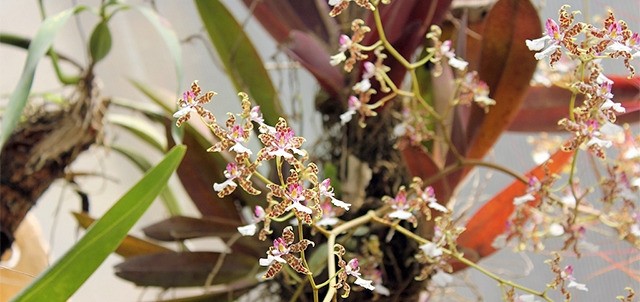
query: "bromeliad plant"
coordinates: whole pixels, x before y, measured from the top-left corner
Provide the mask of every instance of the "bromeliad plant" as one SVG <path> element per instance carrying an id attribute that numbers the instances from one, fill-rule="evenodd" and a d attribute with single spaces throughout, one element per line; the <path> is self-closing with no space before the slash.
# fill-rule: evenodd
<path id="1" fill-rule="evenodd" d="M 555 290 L 569 301 L 573 290 L 588 291 L 587 286 L 575 280 L 572 265 L 562 266 L 559 251 L 548 262 L 556 278 L 543 289 L 534 289 L 496 275 L 475 262 L 512 242 L 518 250 L 544 250 L 544 238 L 559 237 L 564 239 L 563 251 L 572 251 L 579 256 L 585 243 L 586 220 L 596 220 L 618 231 L 620 237 L 638 248 L 639 228 L 637 202 L 639 171 L 638 143 L 627 125 L 625 129 L 612 123 L 628 109 L 612 98 L 613 81 L 603 74 L 602 59 L 622 58 L 632 77 L 635 72 L 629 61 L 640 53 L 640 38 L 610 12 L 602 29 L 585 23 L 575 22 L 566 5 L 560 9 L 559 25 L 550 18 L 546 23 L 546 32 L 543 36 L 537 28 L 536 11 L 528 1 L 498 1 L 486 18 L 480 63 L 471 64 L 454 53 L 451 40 L 442 41 L 441 27 L 430 25 L 423 48 L 414 60 L 402 54 L 386 35 L 382 15 L 406 3 L 385 1 L 352 1 L 372 14 L 372 28 L 362 18 L 351 21 L 351 35 L 339 35 L 339 52 L 327 59 L 331 65 L 343 64 L 344 71 L 356 75 L 344 112 L 327 118 L 331 127 L 337 122 L 348 131 L 366 131 L 373 126 L 369 121 L 385 120 L 387 145 L 399 149 L 412 177 L 388 176 L 392 180 L 402 182 L 410 179 L 409 187 L 399 186 L 393 196 L 369 196 L 365 201 L 338 199 L 333 184 L 349 181 L 323 174 L 304 147 L 305 139 L 296 135 L 285 119 L 280 118 L 275 125 L 266 123 L 259 106 L 252 106 L 247 94 L 241 93 L 242 113 L 229 115 L 223 126 L 204 106 L 215 96 L 214 92 L 203 93 L 196 81 L 179 101 L 180 109 L 174 114 L 178 127 L 196 113 L 217 139 L 208 151 L 232 154 L 234 159 L 225 166 L 224 180 L 212 185 L 221 199 L 241 189 L 254 196 L 254 212 L 238 230 L 244 236 L 256 236 L 260 241 L 273 240 L 259 264 L 262 268 L 259 278 L 281 280 L 281 297 L 292 300 L 333 301 L 338 296 L 351 299 L 370 298 L 385 300 L 417 299 L 418 294 L 434 297 L 436 288 L 445 287 L 452 282 L 451 273 L 468 266 L 495 280 L 500 286 L 505 301 L 551 301 Z M 568 116 L 557 123 L 573 135 L 556 153 L 543 156 L 540 165 L 525 175 L 482 159 L 501 133 L 517 115 L 538 60 L 550 57 L 549 65 L 557 64 L 564 57 L 577 66 L 564 82 L 552 83 L 569 89 Z M 463 227 L 451 202 L 454 189 L 473 166 L 484 166 L 513 176 L 516 181 L 484 205 Z M 600 185 L 603 191 L 602 206 L 591 202 L 593 190 L 582 186 L 576 180 L 577 158 L 584 148 L 601 160 L 609 174 Z M 328 15 L 336 18 L 347 10 L 351 1 L 329 1 L 333 8 Z M 620 150 L 614 163 L 607 162 L 605 149 L 615 146 Z M 521 18 L 513 26 L 503 24 L 506 11 Z M 262 148 L 253 151 L 250 142 L 254 128 Z M 272 179 L 260 171 L 264 166 L 275 167 Z M 409 83 L 397 80 L 405 77 L 389 64 L 407 71 Z M 561 180 L 562 169 L 570 161 L 567 181 Z M 629 286 L 628 296 L 618 298 L 630 302 L 635 294 Z M 494 31 L 503 31 L 509 27 L 506 37 L 495 35 Z M 342 131 L 350 144 L 351 133 Z M 478 72 L 468 70 L 471 66 L 479 66 Z"/>

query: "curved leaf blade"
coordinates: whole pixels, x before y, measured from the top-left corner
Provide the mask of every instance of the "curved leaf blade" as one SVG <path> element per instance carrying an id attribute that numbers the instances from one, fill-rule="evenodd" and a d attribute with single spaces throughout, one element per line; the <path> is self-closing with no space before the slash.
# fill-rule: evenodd
<path id="1" fill-rule="evenodd" d="M 120 127 L 121 127 L 156 149 L 161 152 L 167 149 L 167 142 L 165 137 L 160 132 L 151 125 L 138 117 L 130 115 L 118 114 L 109 114 L 107 117 L 108 122 Z"/>
<path id="2" fill-rule="evenodd" d="M 517 123 L 510 124 L 509 131 L 564 131 L 556 124 L 561 118 L 568 117 L 569 105 L 571 94 L 569 90 L 556 86 L 549 87 L 539 86 L 534 86 L 529 88 L 522 107 L 516 116 Z M 640 77 L 629 78 L 622 76 L 607 75 L 614 83 L 612 87 L 613 101 L 621 104 L 626 110 L 626 112 L 618 115 L 617 123 L 631 123 L 640 121 Z M 581 103 L 583 98 L 579 95 L 577 100 L 577 104 Z"/>
<path id="3" fill-rule="evenodd" d="M 185 252 L 173 253 L 158 254 L 133 257 L 115 266 L 116 276 L 132 282 L 139 286 L 156 286 L 165 288 L 178 287 L 204 286 L 209 274 L 222 254 L 214 252 Z M 244 278 L 259 265 L 255 258 L 239 253 L 234 253 L 233 256 L 229 255 L 223 259 L 223 263 L 219 271 L 212 280 L 212 284 L 229 283 Z"/>
<path id="4" fill-rule="evenodd" d="M 492 244 L 497 236 L 505 232 L 507 227 L 507 222 L 515 208 L 513 201 L 515 197 L 523 195 L 528 185 L 517 180 L 497 194 L 481 207 L 471 218 L 466 225 L 466 230 L 458 238 L 458 246 L 475 251 L 479 257 L 486 257 L 497 250 Z M 526 175 L 540 178 L 544 177 L 545 171 L 545 164 L 550 173 L 558 173 L 573 156 L 575 152 L 565 152 L 559 149 L 551 157 L 548 161 L 540 165 L 529 171 Z"/>
<path id="5" fill-rule="evenodd" d="M 10 97 L 8 105 L 4 113 L 2 123 L 2 130 L 0 134 L 0 150 L 17 125 L 23 110 L 27 102 L 29 93 L 31 89 L 36 68 L 40 60 L 47 52 L 51 46 L 58 31 L 64 26 L 71 16 L 86 9 L 85 5 L 68 9 L 58 14 L 45 19 L 30 44 L 25 65 L 17 85 Z"/>
<path id="6" fill-rule="evenodd" d="M 480 79 L 486 82 L 491 91 L 491 97 L 496 101 L 496 105 L 492 106 L 486 115 L 481 108 L 475 106 L 469 121 L 468 136 L 470 142 L 467 156 L 474 159 L 481 159 L 493 146 L 499 137 L 514 119 L 522 103 L 531 78 L 537 65 L 537 61 L 525 44 L 525 39 L 534 39 L 541 36 L 540 20 L 536 9 L 530 1 L 512 0 L 501 0 L 496 3 L 487 16 L 483 37 L 481 59 L 479 73 Z"/>
<path id="7" fill-rule="evenodd" d="M 144 156 L 138 152 L 118 145 L 114 145 L 110 147 L 115 151 L 119 153 L 129 160 L 144 173 L 145 172 L 152 168 L 152 163 Z M 182 211 L 181 210 L 178 200 L 169 185 L 161 191 L 159 196 L 161 199 L 165 207 L 170 215 L 180 215 Z"/>
<path id="8" fill-rule="evenodd" d="M 274 126 L 277 122 L 279 117 L 283 116 L 280 100 L 262 61 L 255 48 L 246 34 L 243 27 L 239 24 L 229 10 L 219 0 L 195 0 L 196 6 L 212 43 L 237 91 L 246 91 L 260 107 L 266 123 Z"/>
<path id="9" fill-rule="evenodd" d="M 182 52 L 180 41 L 177 36 L 170 23 L 151 9 L 146 7 L 133 5 L 132 7 L 140 12 L 151 24 L 157 31 L 167 46 L 174 64 L 177 83 L 177 95 L 180 92 L 182 84 L 183 75 Z"/>
<path id="10" fill-rule="evenodd" d="M 166 184 L 169 178 L 176 169 L 185 153 L 186 149 L 184 146 L 177 146 L 170 151 L 161 162 L 152 169 L 103 215 L 69 251 L 33 283 L 16 297 L 13 301 L 65 301 L 84 283 L 105 259 L 108 255 L 114 251 L 125 237 L 130 229 L 146 210 Z"/>
<path id="11" fill-rule="evenodd" d="M 211 236 L 217 236 L 223 238 L 228 238 L 239 233 L 237 229 L 240 225 L 237 221 L 229 220 L 223 218 L 215 217 L 198 218 L 183 216 L 174 216 L 148 226 L 142 230 L 147 237 L 162 241 L 176 241 Z"/>
<path id="12" fill-rule="evenodd" d="M 151 242 L 139 238 L 131 235 L 127 235 L 115 251 L 116 253 L 125 258 L 151 254 L 171 252 L 172 250 Z M 85 229 L 89 228 L 96 220 L 86 213 L 73 212 L 74 217 L 80 226 Z"/>

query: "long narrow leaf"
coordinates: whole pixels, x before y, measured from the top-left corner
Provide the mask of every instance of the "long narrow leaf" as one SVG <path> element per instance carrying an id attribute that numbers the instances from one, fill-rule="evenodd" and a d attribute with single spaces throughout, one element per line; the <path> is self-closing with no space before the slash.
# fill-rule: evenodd
<path id="1" fill-rule="evenodd" d="M 110 148 L 115 151 L 119 153 L 131 161 L 135 165 L 143 172 L 145 172 L 152 168 L 152 165 L 146 157 L 138 152 L 127 148 L 115 145 Z M 182 212 L 178 201 L 175 195 L 168 185 L 161 191 L 159 196 L 170 215 L 180 215 Z"/>
<path id="2" fill-rule="evenodd" d="M 177 91 L 178 93 L 181 89 L 183 74 L 181 44 L 175 32 L 168 21 L 163 18 L 150 8 L 139 6 L 133 6 L 133 8 L 139 11 L 152 25 L 156 29 L 167 46 L 174 64 L 177 81 Z"/>
<path id="3" fill-rule="evenodd" d="M 527 185 L 517 180 L 497 194 L 486 203 L 474 214 L 466 225 L 466 231 L 461 234 L 458 238 L 458 245 L 465 248 L 475 251 L 479 257 L 486 257 L 497 250 L 492 244 L 497 236 L 505 232 L 507 227 L 507 222 L 515 208 L 513 201 L 515 197 L 523 195 L 526 191 Z M 573 155 L 573 152 L 565 152 L 558 149 L 546 163 L 546 167 L 550 173 L 558 173 L 565 165 Z M 529 171 L 527 175 L 542 178 L 545 172 L 544 163 Z"/>
<path id="4" fill-rule="evenodd" d="M 276 91 L 260 57 L 241 25 L 235 19 L 228 9 L 219 0 L 195 0 L 197 7 L 202 20 L 212 42 L 223 64 L 237 91 L 246 91 L 260 107 L 265 120 L 268 124 L 275 125 L 279 117 L 284 114 Z"/>
<path id="5" fill-rule="evenodd" d="M 125 258 L 160 253 L 166 253 L 173 251 L 162 246 L 131 235 L 127 235 L 115 251 L 116 253 Z M 82 228 L 85 229 L 89 228 L 96 220 L 86 213 L 73 212 L 72 214 Z"/>
<path id="6" fill-rule="evenodd" d="M 160 133 L 161 130 L 156 129 L 142 119 L 130 115 L 118 114 L 111 114 L 107 116 L 109 122 L 125 129 L 160 152 L 164 152 L 167 148 L 166 138 Z"/>
<path id="7" fill-rule="evenodd" d="M 31 42 L 27 55 L 26 63 L 17 85 L 10 97 L 8 106 L 3 116 L 2 127 L 2 131 L 0 134 L 0 150 L 17 125 L 23 110 L 27 102 L 28 96 L 31 89 L 36 68 L 40 60 L 47 52 L 52 44 L 56 34 L 69 19 L 73 15 L 85 9 L 85 6 L 76 6 L 44 20 L 34 38 Z"/>
<path id="8" fill-rule="evenodd" d="M 84 283 L 106 258 L 109 254 L 113 252 L 125 237 L 130 229 L 150 205 L 165 185 L 171 175 L 177 167 L 185 153 L 186 149 L 183 145 L 172 149 L 158 165 L 151 170 L 102 216 L 69 251 L 33 283 L 16 297 L 13 301 L 65 301 Z"/>
<path id="9" fill-rule="evenodd" d="M 493 7 L 487 16 L 483 35 L 481 59 L 479 73 L 480 79 L 486 82 L 491 91 L 491 96 L 497 103 L 485 114 L 483 109 L 475 106 L 470 117 L 468 131 L 469 148 L 466 153 L 469 158 L 482 159 L 515 118 L 523 101 L 530 82 L 537 65 L 537 61 L 525 44 L 525 39 L 533 39 L 541 36 L 540 20 L 536 9 L 530 1 L 510 0 L 500 0 Z"/>

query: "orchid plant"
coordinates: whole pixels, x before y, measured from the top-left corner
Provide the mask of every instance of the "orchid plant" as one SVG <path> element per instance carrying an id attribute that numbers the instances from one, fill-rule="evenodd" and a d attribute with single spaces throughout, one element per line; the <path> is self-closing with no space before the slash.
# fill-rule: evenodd
<path id="1" fill-rule="evenodd" d="M 187 120 L 189 112 L 196 112 L 202 121 L 218 139 L 208 152 L 227 152 L 235 155 L 224 172 L 226 180 L 212 185 L 220 198 L 228 196 L 239 186 L 251 195 L 261 195 L 253 181 L 263 182 L 268 194 L 258 203 L 248 225 L 237 227 L 242 236 L 257 236 L 262 241 L 276 237 L 259 263 L 266 271 L 259 277 L 265 280 L 280 278 L 296 288 L 290 300 L 302 299 L 308 285 L 312 301 L 333 301 L 338 297 L 349 298 L 355 285 L 362 297 L 403 296 L 387 286 L 390 277 L 379 241 L 390 242 L 400 235 L 418 246 L 410 256 L 420 268 L 414 282 L 426 285 L 424 294 L 429 295 L 433 288 L 445 287 L 452 282 L 452 272 L 468 266 L 495 280 L 501 287 L 505 301 L 552 301 L 552 292 L 557 291 L 569 302 L 573 291 L 588 291 L 587 285 L 576 280 L 573 265 L 562 266 L 560 253 L 556 251 L 548 262 L 555 279 L 542 289 L 535 289 L 499 276 L 474 262 L 490 253 L 483 250 L 501 248 L 510 243 L 518 250 L 543 250 L 545 237 L 564 237 L 563 251 L 571 250 L 579 256 L 586 242 L 584 218 L 593 217 L 616 229 L 621 237 L 637 247 L 640 240 L 637 201 L 639 174 L 638 142 L 629 129 L 614 125 L 617 115 L 625 112 L 625 107 L 614 99 L 611 91 L 613 83 L 603 72 L 602 59 L 622 59 L 632 78 L 635 72 L 630 60 L 640 55 L 640 38 L 610 11 L 602 28 L 573 20 L 576 13 L 563 6 L 559 13 L 559 25 L 552 19 L 547 20 L 545 35 L 526 39 L 529 55 L 536 60 L 548 60 L 551 67 L 565 57 L 578 64 L 565 85 L 571 93 L 566 117 L 557 124 L 574 136 L 562 145 L 562 150 L 541 160 L 539 167 L 526 177 L 499 165 L 479 160 L 484 151 L 465 153 L 452 138 L 451 122 L 460 108 L 477 108 L 488 114 L 501 100 L 477 71 L 469 70 L 470 64 L 454 52 L 451 40 L 442 41 L 443 30 L 435 25 L 430 26 L 423 49 L 413 61 L 399 53 L 386 37 L 380 11 L 385 6 L 402 5 L 397 1 L 352 1 L 372 13 L 378 40 L 366 39 L 373 31 L 362 18 L 351 21 L 351 35 L 339 35 L 338 52 L 327 59 L 332 66 L 341 65 L 347 74 L 362 68 L 347 100 L 346 111 L 339 114 L 340 126 L 347 127 L 356 116 L 358 127 L 365 128 L 383 112 L 396 110 L 401 117 L 393 130 L 396 148 L 422 151 L 447 150 L 459 163 L 449 171 L 443 170 L 427 179 L 414 176 L 409 185 L 398 187 L 395 196 L 382 196 L 378 202 L 368 206 L 355 205 L 337 198 L 330 178 L 319 180 L 323 174 L 304 147 L 305 139 L 296 135 L 285 119 L 280 118 L 275 125 L 265 124 L 259 106 L 252 106 L 247 94 L 241 93 L 243 111 L 237 114 L 230 113 L 223 127 L 203 106 L 215 93 L 202 94 L 196 81 L 179 101 L 178 126 Z M 438 194 L 434 184 L 448 173 L 457 173 L 460 179 L 467 173 L 466 166 L 485 166 L 515 176 L 518 187 L 507 192 L 511 199 L 504 232 L 494 237 L 490 247 L 485 244 L 477 247 L 466 235 L 468 231 L 479 232 L 473 227 L 482 210 L 464 227 L 458 222 L 456 209 L 448 203 L 449 194 Z M 603 182 L 605 213 L 589 202 L 591 190 L 576 181 L 576 159 L 583 149 L 599 158 L 607 168 L 612 180 Z M 433 77 L 446 77 L 455 83 L 445 107 L 437 107 L 426 97 L 417 71 L 428 65 Z M 410 81 L 401 85 L 392 79 L 389 66 L 385 65 L 391 57 L 408 71 Z M 338 17 L 348 9 L 351 1 L 329 1 L 331 17 Z M 364 248 L 348 249 L 359 227 L 370 231 L 370 237 L 362 240 Z M 254 152 L 247 146 L 255 125 L 262 148 Z M 274 181 L 258 169 L 272 161 L 276 171 Z M 566 183 L 562 184 L 560 178 L 561 168 L 567 159 L 572 159 Z M 605 162 L 609 149 L 620 149 L 616 163 Z M 327 255 L 321 267 L 315 267 L 310 260 L 311 255 Z M 628 286 L 628 296 L 618 298 L 622 301 L 632 301 L 635 292 Z M 498 1 L 495 9 L 509 7 L 508 1 Z M 388 230 L 384 239 L 378 236 L 380 226 Z M 282 230 L 282 236 L 273 236 L 274 229 Z M 562 197 L 556 193 L 563 190 L 568 194 Z M 584 99 L 577 104 L 578 95 Z M 450 185 L 460 180 L 449 180 Z"/>
<path id="2" fill-rule="evenodd" d="M 640 247 L 640 138 L 629 123 L 637 122 L 639 81 L 633 64 L 640 55 L 640 35 L 609 11 L 601 22 L 577 21 L 579 14 L 566 5 L 559 8 L 558 17 L 541 22 L 532 1 L 499 0 L 477 8 L 447 0 L 340 0 L 318 1 L 281 0 L 243 1 L 284 53 L 317 80 L 316 109 L 322 117 L 323 133 L 317 142 L 296 128 L 296 119 L 285 114 L 269 74 L 241 24 L 220 1 L 196 0 L 197 9 L 221 64 L 239 93 L 241 111 L 225 115 L 211 109 L 222 97 L 195 82 L 179 97 L 176 110 L 139 82 L 135 85 L 164 110 L 164 114 L 124 102 L 116 105 L 137 110 L 163 124 L 167 143 L 157 149 L 183 144 L 189 148 L 176 171 L 184 189 L 203 217 L 172 216 L 143 229 L 146 236 L 155 240 L 180 242 L 176 250 L 129 236 L 116 252 L 126 259 L 116 267 L 116 275 L 135 284 L 163 288 L 202 286 L 204 293 L 183 299 L 235 299 L 258 294 L 267 299 L 297 301 L 444 301 L 464 270 L 473 270 L 496 282 L 503 301 L 571 301 L 595 293 L 578 258 L 597 249 L 590 236 L 594 229 L 612 234 L 611 238 L 636 252 Z M 539 267 L 551 276 L 544 285 L 529 283 L 492 269 L 482 260 L 500 250 L 541 254 L 548 259 Z M 530 139 L 535 167 L 523 174 L 487 156 L 506 130 L 539 132 Z M 472 204 L 460 205 L 462 190 L 477 168 L 508 175 L 513 182 L 487 200 L 482 196 L 470 199 Z M 108 7 L 127 8 L 118 1 L 105 1 L 92 50 L 99 61 L 111 47 Z M 186 239 L 215 236 L 224 241 L 225 252 L 190 251 Z M 621 284 L 610 296 L 625 302 L 635 301 L 637 286 Z M 607 62 L 622 61 L 629 77 L 610 75 Z M 640 280 L 637 272 L 615 262 L 615 268 L 634 282 Z M 578 178 L 589 164 L 597 177 L 592 183 Z M 168 28 L 153 15 L 151 19 L 169 37 Z M 564 132 L 564 141 L 545 132 Z M 114 148 L 133 160 L 140 157 Z M 474 18 L 473 8 L 483 12 Z M 181 57 L 174 47 L 174 59 Z"/>

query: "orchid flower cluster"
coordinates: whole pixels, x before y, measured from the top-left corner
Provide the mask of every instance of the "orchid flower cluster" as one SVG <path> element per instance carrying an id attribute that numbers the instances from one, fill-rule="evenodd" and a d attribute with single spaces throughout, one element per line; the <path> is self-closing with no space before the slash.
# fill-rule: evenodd
<path id="1" fill-rule="evenodd" d="M 344 62 L 343 69 L 347 72 L 352 72 L 356 62 L 362 61 L 361 80 L 352 87 L 354 94 L 347 99 L 347 110 L 340 117 L 342 126 L 350 121 L 354 115 L 358 115 L 358 124 L 362 127 L 366 127 L 365 118 L 377 116 L 376 110 L 397 96 L 416 98 L 417 83 L 413 83 L 411 89 L 405 90 L 395 86 L 387 74 L 391 69 L 383 63 L 388 56 L 384 51 L 389 51 L 388 46 L 379 41 L 371 45 L 364 45 L 360 44 L 371 30 L 362 19 L 356 19 L 351 23 L 352 37 L 342 34 L 339 39 L 339 52 L 331 57 L 330 63 L 335 66 Z M 479 79 L 476 71 L 467 71 L 468 63 L 456 55 L 453 49 L 451 40 L 441 41 L 442 30 L 434 24 L 426 36 L 432 46 L 425 48 L 423 57 L 415 63 L 410 63 L 405 60 L 406 66 L 414 69 L 428 63 L 433 63 L 433 76 L 440 76 L 444 70 L 443 62 L 447 62 L 448 66 L 458 71 L 458 83 L 455 95 L 451 101 L 451 105 L 469 105 L 474 103 L 487 111 L 496 102 L 489 97 L 488 85 Z M 427 131 L 425 127 L 416 127 L 424 121 L 422 110 L 416 110 L 412 107 L 411 114 L 415 116 L 410 119 L 402 119 L 403 129 L 412 129 L 420 131 Z M 332 16 L 340 14 L 347 6 L 350 1 L 335 1 Z M 430 136 L 419 132 L 413 134 L 408 138 L 429 137 Z M 372 103 L 373 97 L 379 92 L 386 94 Z M 377 91 L 371 81 L 373 78 L 377 82 Z M 369 9 L 373 9 L 356 1 L 359 5 Z M 374 59 L 370 61 L 370 55 L 366 52 L 374 54 Z M 369 1 L 363 1 L 370 5 Z M 409 133 L 400 133 L 404 135 Z"/>
<path id="2" fill-rule="evenodd" d="M 420 244 L 414 258 L 421 268 L 416 280 L 428 280 L 428 288 L 445 287 L 452 281 L 453 263 L 459 262 L 476 269 L 499 282 L 506 289 L 505 298 L 510 301 L 535 301 L 536 296 L 550 302 L 546 291 L 536 291 L 500 278 L 474 263 L 455 244 L 464 228 L 458 226 L 451 207 L 437 201 L 435 189 L 416 177 L 407 187 L 401 186 L 395 195 L 381 197 L 382 206 L 350 220 L 341 220 L 342 216 L 352 205 L 338 198 L 329 178 L 322 179 L 320 168 L 309 160 L 308 152 L 303 148 L 306 139 L 297 135 L 283 117 L 274 125 L 267 124 L 258 106 L 252 106 L 247 94 L 240 93 L 242 111 L 238 114 L 228 113 L 224 125 L 219 124 L 212 113 L 203 108 L 217 93 L 203 93 L 196 81 L 177 103 L 181 107 L 174 115 L 179 127 L 195 112 L 218 139 L 208 151 L 234 155 L 223 172 L 225 180 L 212 186 L 220 198 L 234 194 L 238 187 L 257 198 L 260 203 L 245 215 L 247 224 L 238 228 L 240 234 L 274 242 L 258 262 L 265 270 L 261 278 L 270 279 L 282 275 L 302 283 L 306 278 L 317 302 L 320 288 L 328 286 L 327 302 L 340 292 L 347 298 L 355 285 L 382 295 L 389 295 L 381 276 L 380 262 L 383 258 L 378 238 L 372 235 L 360 251 L 349 250 L 336 241 L 347 231 L 366 224 L 377 224 L 390 228 L 387 241 L 398 232 Z M 575 80 L 569 87 L 574 94 L 570 107 L 570 117 L 559 121 L 560 125 L 575 135 L 563 148 L 572 151 L 585 147 L 604 160 L 605 149 L 614 145 L 621 150 L 614 164 L 610 165 L 603 183 L 607 213 L 600 216 L 632 242 L 640 243 L 640 213 L 634 204 L 640 184 L 640 147 L 628 129 L 615 128 L 616 114 L 624 112 L 622 105 L 613 101 L 612 81 L 604 76 L 599 60 L 603 58 L 622 58 L 630 73 L 635 72 L 628 61 L 639 55 L 640 38 L 610 13 L 603 30 L 584 23 L 574 23 L 574 13 L 568 13 L 565 5 L 560 12 L 560 25 L 551 19 L 546 22 L 547 34 L 539 39 L 525 42 L 539 60 L 548 57 L 552 66 L 565 56 L 580 61 Z M 383 62 L 393 50 L 385 39 L 368 46 L 360 44 L 371 30 L 363 20 L 357 19 L 351 23 L 352 36 L 340 35 L 339 52 L 329 58 L 332 65 L 344 64 L 344 71 L 352 72 L 358 62 L 362 62 L 361 76 L 352 88 L 353 94 L 347 98 L 347 109 L 339 118 L 343 126 L 357 116 L 359 126 L 366 127 L 366 118 L 377 116 L 376 109 L 395 99 L 403 99 L 402 122 L 393 130 L 398 138 L 408 138 L 413 143 L 422 143 L 435 137 L 427 120 L 436 120 L 443 125 L 446 118 L 441 116 L 420 96 L 416 81 L 406 90 L 396 86 L 387 74 L 391 70 Z M 585 227 L 576 222 L 579 205 L 584 205 L 587 190 L 583 193 L 572 179 L 566 196 L 556 197 L 554 186 L 561 178 L 548 172 L 539 179 L 532 176 L 523 195 L 513 200 L 515 211 L 504 234 L 495 243 L 496 247 L 515 241 L 520 251 L 532 246 L 538 251 L 544 249 L 543 238 L 565 236 L 565 250 L 571 246 L 578 253 L 578 244 L 584 242 Z M 430 43 L 416 63 L 407 62 L 405 67 L 413 69 L 428 63 L 433 64 L 433 74 L 440 77 L 448 67 L 456 73 L 454 94 L 450 106 L 476 104 L 487 111 L 496 101 L 490 98 L 487 84 L 480 80 L 476 72 L 467 70 L 469 64 L 455 54 L 451 41 L 440 41 L 441 29 L 434 25 L 426 36 Z M 568 289 L 587 291 L 586 285 L 575 281 L 572 265 L 561 267 L 559 254 L 548 262 L 556 278 L 547 287 L 561 292 L 569 300 L 571 296 Z M 321 246 L 327 249 L 327 280 L 319 283 L 306 256 Z M 378 5 L 389 1 L 350 0 L 330 0 L 331 16 L 339 16 L 353 1 L 361 8 L 375 11 Z M 262 175 L 259 168 L 266 165 L 275 168 L 274 181 Z M 418 236 L 411 228 L 425 227 L 433 231 L 429 239 Z M 310 241 L 309 233 L 325 235 L 327 243 Z M 250 148 L 250 140 L 256 136 L 262 146 L 257 151 Z M 577 94 L 585 96 L 582 105 L 574 106 Z M 583 32 L 588 38 L 578 44 L 574 38 Z M 274 235 L 274 230 L 281 232 L 281 236 Z"/>
<path id="3" fill-rule="evenodd" d="M 239 114 L 228 113 L 224 126 L 218 124 L 214 115 L 203 107 L 216 93 L 212 92 L 202 93 L 198 83 L 194 82 L 191 87 L 178 102 L 180 108 L 174 115 L 179 126 L 189 119 L 192 112 L 196 112 L 219 140 L 207 151 L 212 152 L 227 152 L 235 155 L 234 161 L 228 163 L 224 172 L 225 181 L 213 184 L 213 188 L 220 198 L 233 194 L 238 186 L 248 193 L 254 195 L 260 195 L 261 191 L 257 189 L 254 178 L 264 181 L 268 190 L 266 197 L 266 207 L 256 206 L 254 212 L 248 220 L 249 224 L 239 227 L 238 231 L 245 236 L 254 236 L 257 232 L 260 240 L 266 240 L 273 231 L 270 226 L 273 221 L 284 222 L 293 219 L 298 229 L 298 241 L 291 225 L 284 228 L 281 236 L 274 239 L 272 245 L 267 252 L 267 257 L 259 260 L 261 266 L 267 267 L 263 279 L 274 278 L 286 265 L 296 272 L 307 276 L 313 281 L 312 273 L 304 255 L 306 248 L 316 246 L 313 241 L 303 238 L 303 226 L 312 226 L 324 233 L 329 232 L 323 228 L 340 223 L 337 216 L 350 209 L 350 204 L 336 198 L 329 178 L 319 182 L 318 175 L 320 171 L 314 163 L 308 163 L 308 154 L 302 147 L 305 139 L 296 135 L 282 117 L 274 127 L 266 124 L 258 106 L 253 107 L 246 93 L 240 93 L 243 111 Z M 343 263 L 344 249 L 337 249 L 335 254 L 340 260 L 340 270 L 336 275 L 339 280 L 335 288 L 343 288 L 347 296 L 351 290 L 347 282 L 347 276 L 355 276 L 355 284 L 371 290 L 375 288 L 370 281 L 363 279 L 359 273 L 358 258 L 353 258 L 347 264 Z M 271 160 L 276 160 L 279 183 L 273 183 L 259 173 L 258 167 Z M 255 124 L 258 126 L 258 138 L 263 146 L 252 159 L 253 151 L 248 147 Z M 292 169 L 287 173 L 281 170 L 285 162 Z M 258 231 L 258 226 L 261 222 L 263 227 Z"/>
<path id="4" fill-rule="evenodd" d="M 532 51 L 539 51 L 534 56 L 539 60 L 549 57 L 549 65 L 553 66 L 561 60 L 570 61 L 563 64 L 576 65 L 575 72 L 569 79 L 567 86 L 573 94 L 569 104 L 569 117 L 557 122 L 561 127 L 573 134 L 573 138 L 563 145 L 564 150 L 572 151 L 584 148 L 602 160 L 606 167 L 606 172 L 601 181 L 602 198 L 600 203 L 589 202 L 590 190 L 580 188 L 578 181 L 573 179 L 574 163 L 570 175 L 568 188 L 563 196 L 557 197 L 550 193 L 559 176 L 546 174 L 543 180 L 532 177 L 525 194 L 513 200 L 516 210 L 510 221 L 507 233 L 497 239 L 496 245 L 501 246 L 509 239 L 518 238 L 516 248 L 520 250 L 532 245 L 537 250 L 544 249 L 541 238 L 565 236 L 564 250 L 573 247 L 575 254 L 580 255 L 579 246 L 589 249 L 595 248 L 583 238 L 586 231 L 585 224 L 577 223 L 580 206 L 603 209 L 588 214 L 599 219 L 603 223 L 617 230 L 620 236 L 636 246 L 640 246 L 637 202 L 640 185 L 640 138 L 634 137 L 628 126 L 622 127 L 614 124 L 618 114 L 625 112 L 625 107 L 613 101 L 612 87 L 614 83 L 603 74 L 602 59 L 622 59 L 632 77 L 636 71 L 629 61 L 640 56 L 640 34 L 632 32 L 623 20 L 617 20 L 611 10 L 603 22 L 603 28 L 598 28 L 593 25 L 574 21 L 574 17 L 578 12 L 567 12 L 569 6 L 565 5 L 559 10 L 559 23 L 550 18 L 545 22 L 546 34 L 538 39 L 525 41 Z M 548 145 L 551 141 L 545 138 L 536 143 Z M 606 154 L 615 154 L 614 150 L 618 151 L 614 159 L 607 159 Z M 577 96 L 583 96 L 582 104 L 576 105 Z M 584 40 L 576 41 L 581 33 L 585 36 Z M 541 161 L 549 156 L 542 156 Z"/>
<path id="5" fill-rule="evenodd" d="M 611 141 L 606 139 L 606 135 L 619 130 L 613 123 L 616 121 L 616 115 L 625 112 L 625 108 L 619 103 L 614 102 L 612 91 L 613 81 L 605 76 L 600 61 L 606 58 L 616 59 L 621 58 L 631 77 L 635 74 L 635 69 L 629 61 L 640 56 L 640 34 L 632 32 L 623 20 L 616 20 L 613 12 L 609 11 L 602 28 L 582 22 L 573 22 L 578 11 L 568 12 L 569 6 L 564 4 L 559 11 L 559 24 L 552 19 L 548 19 L 545 24 L 546 33 L 543 37 L 525 42 L 531 51 L 538 51 L 535 55 L 536 59 L 541 60 L 548 57 L 550 67 L 566 56 L 579 62 L 573 81 L 569 86 L 574 94 L 570 104 L 569 117 L 561 120 L 557 123 L 567 131 L 574 134 L 574 138 L 563 147 L 567 150 L 574 150 L 583 146 L 587 147 L 590 151 L 601 158 L 605 157 L 604 149 L 611 147 Z M 584 97 L 582 104 L 576 107 L 575 99 L 578 94 Z M 584 35 L 584 39 L 578 41 L 579 35 Z"/>

